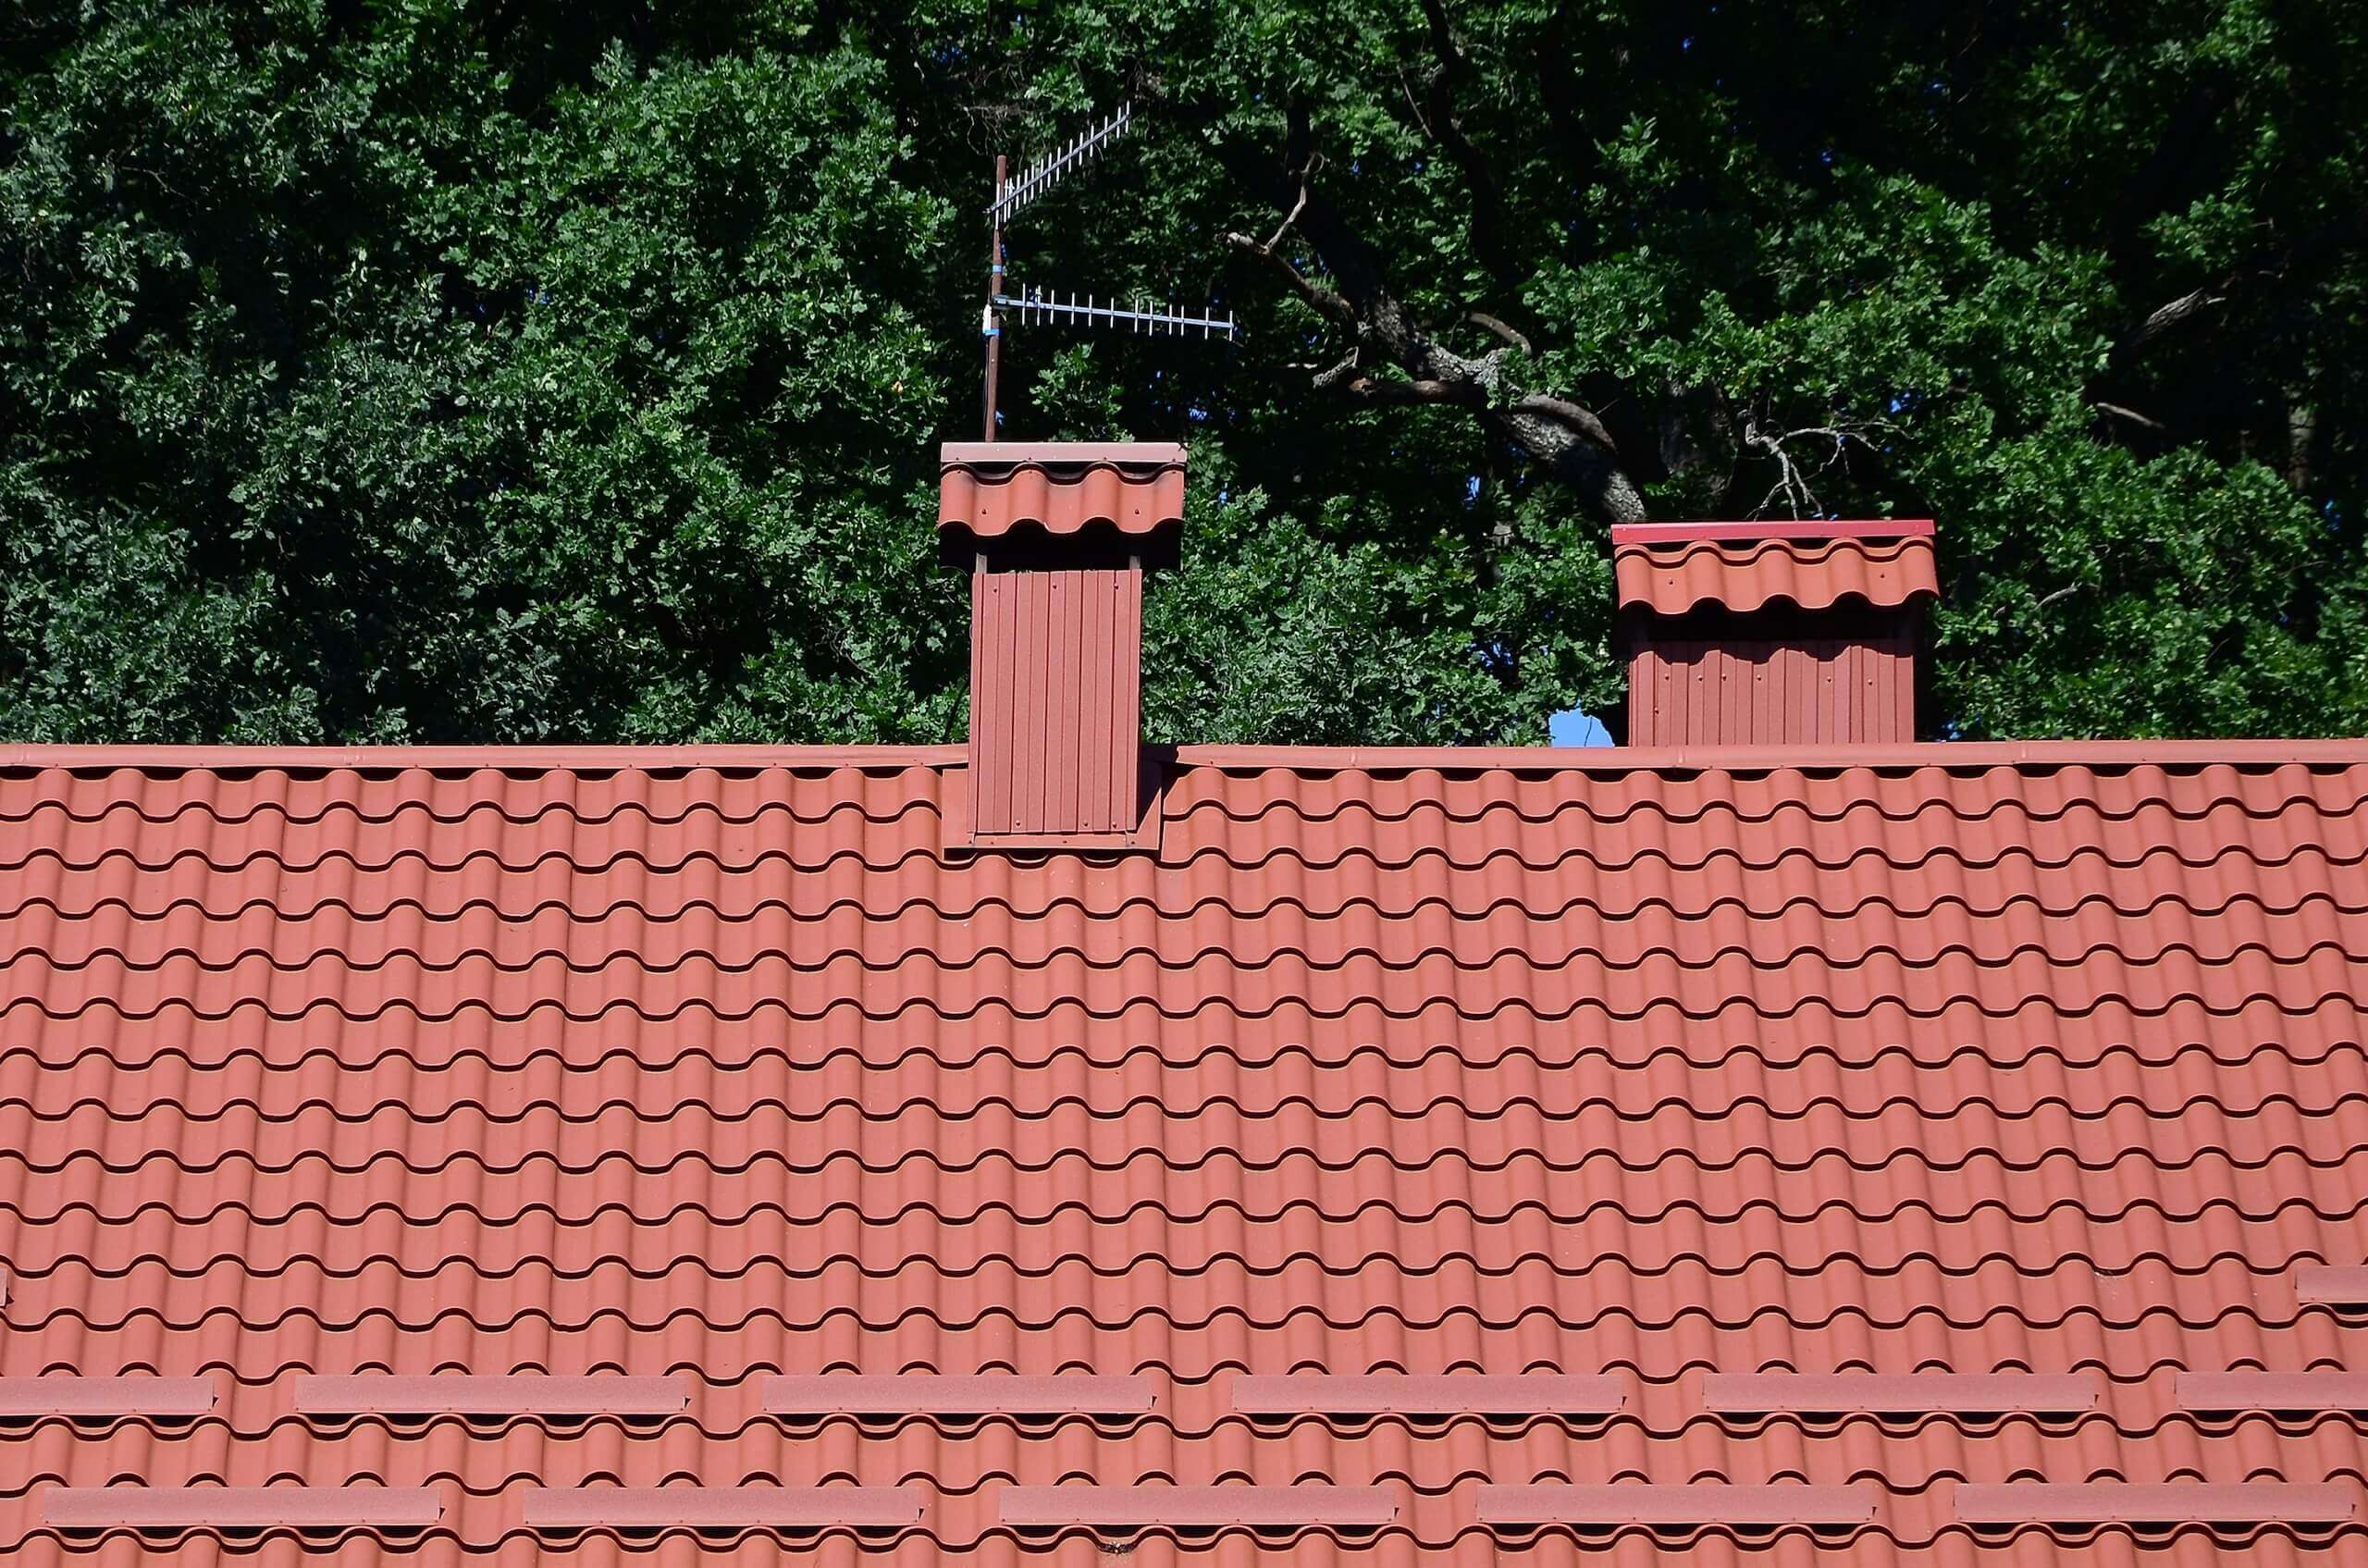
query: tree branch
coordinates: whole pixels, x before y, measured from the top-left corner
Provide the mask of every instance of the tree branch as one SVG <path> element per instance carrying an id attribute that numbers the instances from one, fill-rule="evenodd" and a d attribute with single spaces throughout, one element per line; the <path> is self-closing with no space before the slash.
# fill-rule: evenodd
<path id="1" fill-rule="evenodd" d="M 1821 475 L 1842 463 L 1853 442 L 1871 453 L 1877 451 L 1867 431 L 1893 429 L 1887 422 L 1877 420 L 1804 427 L 1774 434 L 1761 430 L 1755 416 L 1746 414 L 1743 422 L 1740 449 L 1770 460 L 1777 465 L 1777 478 L 1754 510 L 1754 516 L 1762 514 L 1782 497 L 1794 518 L 1822 511 L 1810 485 L 1811 473 L 1791 451 L 1791 443 L 1812 438 L 1831 444 L 1829 451 L 1813 472 Z"/>
<path id="2" fill-rule="evenodd" d="M 2281 279 L 2309 269 L 2356 246 L 2368 237 L 2368 206 L 2362 206 L 2288 244 L 2263 248 L 2224 273 L 2221 277 L 2157 308 L 2110 351 L 2109 363 L 2115 369 L 2126 367 L 2176 330 L 2200 318 L 2206 311 L 2227 302 L 2267 280 Z"/>
<path id="3" fill-rule="evenodd" d="M 1356 316 L 1352 307 L 1336 292 L 1308 278 L 1270 242 L 1263 242 L 1237 231 L 1228 231 L 1221 238 L 1227 247 L 1258 259 L 1278 273 L 1309 305 L 1338 325 L 1353 327 Z"/>
<path id="4" fill-rule="evenodd" d="M 2152 432 L 2162 433 L 2167 428 L 2162 422 L 2122 405 L 2103 401 L 2093 401 L 2092 404 L 2099 412 L 2122 420 Z"/>
<path id="5" fill-rule="evenodd" d="M 1463 322 L 1479 327 L 1496 336 L 1508 344 L 1526 353 L 1535 352 L 1531 341 L 1524 334 L 1495 315 L 1485 311 L 1468 308 L 1462 312 L 1461 318 Z"/>
<path id="6" fill-rule="evenodd" d="M 1350 354 L 1314 377 L 1310 388 L 1360 404 L 1429 404 L 1469 408 L 1499 440 L 1518 448 L 1577 490 L 1590 508 L 1611 522 L 1635 521 L 1646 515 L 1641 496 L 1618 460 L 1616 447 L 1601 420 L 1574 401 L 1506 384 L 1504 347 L 1479 357 L 1453 352 L 1390 289 L 1384 252 L 1326 200 L 1314 175 L 1318 167 L 1309 110 L 1302 102 L 1289 106 L 1280 165 L 1256 158 L 1234 140 L 1202 140 L 1214 159 L 1288 216 L 1272 242 L 1228 231 L 1222 242 L 1277 274 L 1319 316 L 1353 338 Z M 1321 283 L 1301 271 L 1279 248 L 1280 237 L 1294 229 L 1306 241 L 1330 278 Z M 1461 316 L 1513 346 L 1526 348 L 1527 339 L 1495 316 L 1475 311 Z"/>
<path id="7" fill-rule="evenodd" d="M 1511 284 L 1518 276 L 1503 242 L 1503 192 L 1486 159 L 1465 131 L 1455 100 L 1470 78 L 1470 66 L 1453 37 L 1442 0 L 1422 0 L 1435 62 L 1424 81 L 1431 106 L 1425 128 L 1447 151 L 1471 187 L 1474 209 L 1472 234 L 1475 253 L 1498 283 Z"/>

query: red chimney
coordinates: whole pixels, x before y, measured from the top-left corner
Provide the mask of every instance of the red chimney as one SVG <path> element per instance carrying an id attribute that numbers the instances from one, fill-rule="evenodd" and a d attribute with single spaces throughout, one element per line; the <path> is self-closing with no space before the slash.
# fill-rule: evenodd
<path id="1" fill-rule="evenodd" d="M 1173 561 L 1181 529 L 1185 455 L 1182 446 L 1165 443 L 946 443 L 942 451 L 940 530 L 948 555 L 972 571 L 971 693 L 967 797 L 949 812 L 948 840 L 983 847 L 1155 847 L 1154 779 L 1145 774 L 1141 744 L 1140 673 L 1143 571 Z"/>
<path id="2" fill-rule="evenodd" d="M 1895 742 L 1915 739 L 1918 663 L 1926 606 L 1938 590 L 1931 521 L 1646 524 L 1613 527 L 1621 640 L 1629 659 L 1627 742 L 1638 746 Z"/>

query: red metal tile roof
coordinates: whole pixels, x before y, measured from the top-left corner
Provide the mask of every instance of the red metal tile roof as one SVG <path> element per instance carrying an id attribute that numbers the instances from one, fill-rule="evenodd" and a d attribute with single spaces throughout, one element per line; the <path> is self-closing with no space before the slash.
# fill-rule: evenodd
<path id="1" fill-rule="evenodd" d="M 1185 750 L 1168 773 L 1157 855 L 966 854 L 944 848 L 959 751 L 0 754 L 0 1379 L 128 1379 L 0 1388 L 0 1551 L 12 1564 L 611 1562 L 767 1562 L 810 1539 L 820 1562 L 1092 1566 L 1120 1547 L 1150 1564 L 1436 1561 L 1465 1568 L 1750 1562 L 2041 1567 L 2357 1562 L 2368 1280 L 2368 745 L 2229 745 L 1623 753 Z"/>
<path id="2" fill-rule="evenodd" d="M 1747 613 L 1782 602 L 1816 611 L 1855 599 L 1876 609 L 1893 609 L 1939 592 L 1933 542 L 1928 525 L 1924 532 L 1889 537 L 1861 533 L 1739 539 L 1722 536 L 1684 539 L 1669 548 L 1615 537 L 1615 574 L 1620 607 L 1673 617 L 1708 605 Z"/>

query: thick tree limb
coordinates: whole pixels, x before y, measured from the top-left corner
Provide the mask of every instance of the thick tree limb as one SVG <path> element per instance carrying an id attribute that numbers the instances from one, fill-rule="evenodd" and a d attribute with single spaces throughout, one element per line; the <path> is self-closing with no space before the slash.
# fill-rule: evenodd
<path id="1" fill-rule="evenodd" d="M 2212 287 L 2196 289 L 2161 306 L 2150 314 L 2140 325 L 2112 349 L 2112 361 L 2121 364 L 2140 356 L 2161 338 L 2214 307 L 2226 302 L 2226 295 Z M 2233 274 L 2220 287 L 2233 283 Z"/>
<path id="2" fill-rule="evenodd" d="M 1562 421 L 1609 452 L 1616 451 L 1616 445 L 1609 429 L 1593 411 L 1574 402 L 1545 394 L 1533 393 L 1520 399 L 1513 406 L 1517 411 L 1541 414 Z"/>
<path id="3" fill-rule="evenodd" d="M 1577 491 L 1587 507 L 1611 522 L 1635 521 L 1646 515 L 1641 496 L 1622 465 L 1609 431 L 1592 412 L 1570 400 L 1507 383 L 1504 347 L 1476 357 L 1450 350 L 1390 289 L 1383 251 L 1326 200 L 1313 175 L 1317 166 L 1309 111 L 1297 104 L 1289 110 L 1282 158 L 1277 166 L 1248 154 L 1234 140 L 1209 143 L 1211 154 L 1244 183 L 1289 216 L 1272 242 L 1227 232 L 1223 243 L 1276 273 L 1323 319 L 1352 336 L 1350 352 L 1312 379 L 1311 389 L 1365 404 L 1431 404 L 1471 409 L 1496 438 L 1520 449 Z M 1279 241 L 1293 229 L 1308 243 L 1329 277 L 1329 284 L 1310 278 L 1282 252 Z M 1513 329 L 1482 313 L 1464 317 L 1511 342 L 1523 340 Z"/>

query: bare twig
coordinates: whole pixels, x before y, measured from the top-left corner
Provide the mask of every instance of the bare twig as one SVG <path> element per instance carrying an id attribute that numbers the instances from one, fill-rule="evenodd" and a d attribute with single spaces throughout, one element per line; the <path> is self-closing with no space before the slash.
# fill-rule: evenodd
<path id="1" fill-rule="evenodd" d="M 1304 210 L 1308 200 L 1309 185 L 1321 161 L 1313 159 L 1309 166 L 1301 171 L 1298 196 L 1294 205 L 1264 243 L 1264 249 L 1271 253 L 1278 247 Z"/>
<path id="2" fill-rule="evenodd" d="M 1397 75 L 1410 109 L 1426 137 L 1432 134 L 1431 127 L 1421 106 L 1414 97 L 1401 63 L 1397 68 Z"/>
<path id="3" fill-rule="evenodd" d="M 2032 612 L 2034 616 L 2045 611 L 2054 605 L 2085 590 L 2089 585 L 2077 581 L 2051 591 L 2037 600 Z"/>
<path id="4" fill-rule="evenodd" d="M 1820 475 L 1840 464 L 1853 442 L 1872 454 L 1879 450 L 1866 433 L 1877 430 L 1890 432 L 1897 428 L 1885 421 L 1874 420 L 1803 427 L 1780 433 L 1763 432 L 1754 416 L 1746 415 L 1742 426 L 1741 448 L 1775 462 L 1779 475 L 1752 512 L 1761 516 L 1781 496 L 1795 519 L 1822 511 L 1810 484 L 1810 474 L 1791 450 L 1792 442 L 1814 439 L 1830 444 L 1828 451 L 1813 471 Z"/>

